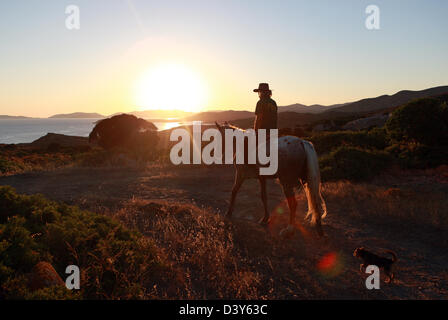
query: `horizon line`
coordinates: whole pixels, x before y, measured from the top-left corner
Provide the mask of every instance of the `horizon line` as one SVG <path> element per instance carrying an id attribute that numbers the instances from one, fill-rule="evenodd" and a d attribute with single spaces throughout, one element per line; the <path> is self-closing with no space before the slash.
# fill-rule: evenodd
<path id="1" fill-rule="evenodd" d="M 205 108 L 198 112 L 179 110 L 181 109 L 155 109 L 135 110 L 126 112 L 124 111 L 118 111 L 107 115 L 97 112 L 93 111 L 78 111 L 61 113 L 57 113 L 46 116 L 30 116 L 22 115 L 0 114 L 0 116 L 15 117 L 20 117 L 38 119 L 47 119 L 52 117 L 56 115 L 64 115 L 76 113 L 96 113 L 104 117 L 109 117 L 118 114 L 126 114 L 140 112 L 156 111 L 171 112 L 179 112 L 188 113 L 192 115 L 201 113 L 206 112 L 220 112 L 231 111 L 252 112 L 251 110 L 243 109 L 235 109 L 231 108 L 227 109 L 223 109 L 222 107 L 217 107 L 218 109 L 213 109 Z M 392 94 L 386 94 L 380 95 L 373 97 L 362 98 L 357 100 L 353 100 L 349 102 L 345 102 L 335 103 L 327 105 L 322 105 L 317 103 L 306 105 L 299 102 L 279 106 L 279 108 L 291 106 L 296 105 L 313 108 L 339 106 L 337 105 L 349 104 L 363 100 L 368 99 L 372 99 L 384 96 L 392 96 L 401 92 L 408 91 L 413 92 L 424 91 L 426 90 L 444 87 L 448 87 L 448 83 L 447 85 L 440 85 L 419 90 L 415 90 L 403 89 L 396 92 Z M 140 107 L 136 105 L 135 107 Z"/>

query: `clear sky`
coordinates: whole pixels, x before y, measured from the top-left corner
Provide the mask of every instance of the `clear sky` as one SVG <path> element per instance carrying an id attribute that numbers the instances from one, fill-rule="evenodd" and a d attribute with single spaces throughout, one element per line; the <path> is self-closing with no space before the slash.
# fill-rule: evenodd
<path id="1" fill-rule="evenodd" d="M 79 111 L 110 114 L 115 112 L 167 107 L 148 97 L 145 107 L 137 98 L 147 83 L 149 96 L 161 95 L 183 96 L 174 101 L 191 99 L 185 97 L 186 90 L 196 94 L 197 88 L 189 84 L 189 80 L 201 82 L 201 89 L 206 93 L 200 107 L 207 109 L 253 109 L 258 97 L 251 91 L 261 82 L 269 82 L 274 91 L 273 97 L 280 106 L 294 103 L 313 104 L 331 104 L 352 101 L 362 98 L 394 93 L 404 89 L 418 90 L 448 84 L 448 1 L 442 0 L 417 1 L 377 0 L 250 1 L 246 0 L 207 1 L 94 0 L 16 0 L 0 2 L 0 114 L 35 116 L 42 116 Z M 179 74 L 179 81 L 172 80 L 172 92 L 161 91 L 156 80 L 142 80 L 163 64 L 182 66 L 188 71 L 174 71 L 166 76 L 165 82 Z M 80 8 L 80 30 L 68 30 L 65 25 L 66 18 L 65 7 L 72 3 Z M 366 8 L 371 3 L 380 8 L 380 30 L 368 30 L 365 26 Z"/>

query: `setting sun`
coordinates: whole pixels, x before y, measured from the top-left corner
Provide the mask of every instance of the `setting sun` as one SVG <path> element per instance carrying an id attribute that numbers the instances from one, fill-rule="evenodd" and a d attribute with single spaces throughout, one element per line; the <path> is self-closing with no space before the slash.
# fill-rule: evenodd
<path id="1" fill-rule="evenodd" d="M 184 65 L 176 64 L 163 64 L 148 69 L 142 75 L 136 84 L 135 100 L 137 105 L 142 109 L 146 110 L 150 109 L 167 110 L 180 110 L 192 112 L 198 112 L 205 106 L 207 98 L 207 91 L 204 83 L 198 74 Z"/>

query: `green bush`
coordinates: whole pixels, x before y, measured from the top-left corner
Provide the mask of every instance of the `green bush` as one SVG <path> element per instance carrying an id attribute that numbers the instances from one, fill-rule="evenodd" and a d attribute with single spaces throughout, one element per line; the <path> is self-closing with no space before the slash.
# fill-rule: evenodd
<path id="1" fill-rule="evenodd" d="M 135 116 L 126 114 L 121 114 L 99 121 L 89 135 L 89 142 L 96 143 L 104 149 L 121 152 L 128 152 L 134 159 L 146 161 L 154 159 L 158 142 L 157 128 L 153 123 Z"/>
<path id="2" fill-rule="evenodd" d="M 415 100 L 396 109 L 385 125 L 392 144 L 385 150 L 397 159 L 401 167 L 408 168 L 420 168 L 435 167 L 444 164 L 448 164 L 448 109 L 442 95 L 439 99 L 427 98 Z"/>
<path id="3" fill-rule="evenodd" d="M 21 170 L 22 168 L 23 167 L 19 164 L 12 161 L 5 157 L 0 157 L 0 174 L 4 174 Z"/>
<path id="4" fill-rule="evenodd" d="M 157 147 L 159 139 L 157 133 L 157 128 L 153 123 L 135 116 L 126 114 L 121 114 L 99 121 L 89 135 L 89 142 L 97 144 L 112 154 L 125 154 L 132 159 L 141 162 L 151 161 L 157 158 L 159 151 Z M 90 160 L 94 160 L 92 157 Z M 104 159 L 98 159 L 101 161 Z"/>
<path id="5" fill-rule="evenodd" d="M 419 143 L 431 146 L 448 145 L 448 109 L 445 103 L 441 103 L 440 100 L 431 98 L 415 100 L 396 109 L 386 123 L 386 128 L 389 135 L 395 142 Z"/>
<path id="6" fill-rule="evenodd" d="M 369 131 L 346 131 L 324 132 L 316 134 L 308 139 L 312 142 L 319 154 L 326 154 L 337 148 L 344 146 L 349 146 L 367 149 L 384 149 L 388 143 L 388 139 L 385 130 L 381 128 L 377 128 Z"/>
<path id="7" fill-rule="evenodd" d="M 420 144 L 402 143 L 396 143 L 385 149 L 387 152 L 397 159 L 401 167 L 406 168 L 416 168 L 420 169 L 436 167 L 441 165 L 448 164 L 448 148 L 443 146 L 428 146 Z"/>
<path id="8" fill-rule="evenodd" d="M 388 120 L 384 128 L 374 128 L 370 130 L 356 131 L 342 131 L 318 133 L 309 138 L 313 143 L 318 154 L 322 156 L 320 160 L 323 179 L 331 180 L 342 179 L 358 180 L 369 179 L 387 167 L 387 163 L 392 160 L 404 168 L 423 168 L 434 167 L 444 164 L 448 164 L 448 108 L 444 97 L 438 99 L 428 98 L 415 100 L 396 109 Z"/>
<path id="9" fill-rule="evenodd" d="M 322 179 L 324 181 L 344 179 L 357 181 L 362 180 L 367 180 L 372 178 L 386 168 L 390 164 L 392 160 L 386 152 L 382 151 L 370 151 L 348 146 L 343 146 L 336 149 L 320 158 L 319 164 L 320 163 Z"/>
<path id="10" fill-rule="evenodd" d="M 4 283 L 4 287 L 7 288 L 7 299 L 22 300 L 81 300 L 81 293 L 77 290 L 69 290 L 64 286 L 57 286 L 47 287 L 33 291 L 28 290 L 28 280 L 27 276 L 20 274 L 10 278 Z"/>
<path id="11" fill-rule="evenodd" d="M 129 230 L 113 219 L 99 214 L 83 211 L 78 208 L 50 201 L 39 195 L 18 195 L 12 187 L 0 187 L 0 298 L 13 299 L 23 299 L 72 298 L 117 299 L 140 298 L 145 295 L 145 288 L 153 288 L 155 279 L 160 278 L 165 268 L 157 256 L 155 247 L 138 233 Z M 26 276 L 38 261 L 48 261 L 60 275 L 64 275 L 66 266 L 73 264 L 79 266 L 82 274 L 80 293 L 66 293 L 60 289 L 48 289 L 38 292 L 31 292 L 27 286 Z"/>

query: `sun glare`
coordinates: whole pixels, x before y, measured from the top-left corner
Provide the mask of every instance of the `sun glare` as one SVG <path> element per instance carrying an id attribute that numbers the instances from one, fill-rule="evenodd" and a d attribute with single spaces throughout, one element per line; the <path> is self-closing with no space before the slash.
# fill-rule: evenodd
<path id="1" fill-rule="evenodd" d="M 163 64 L 151 68 L 146 71 L 137 82 L 135 95 L 136 103 L 142 110 L 179 110 L 191 112 L 198 112 L 205 106 L 207 98 L 207 92 L 206 87 L 200 76 L 186 66 L 178 64 Z"/>

